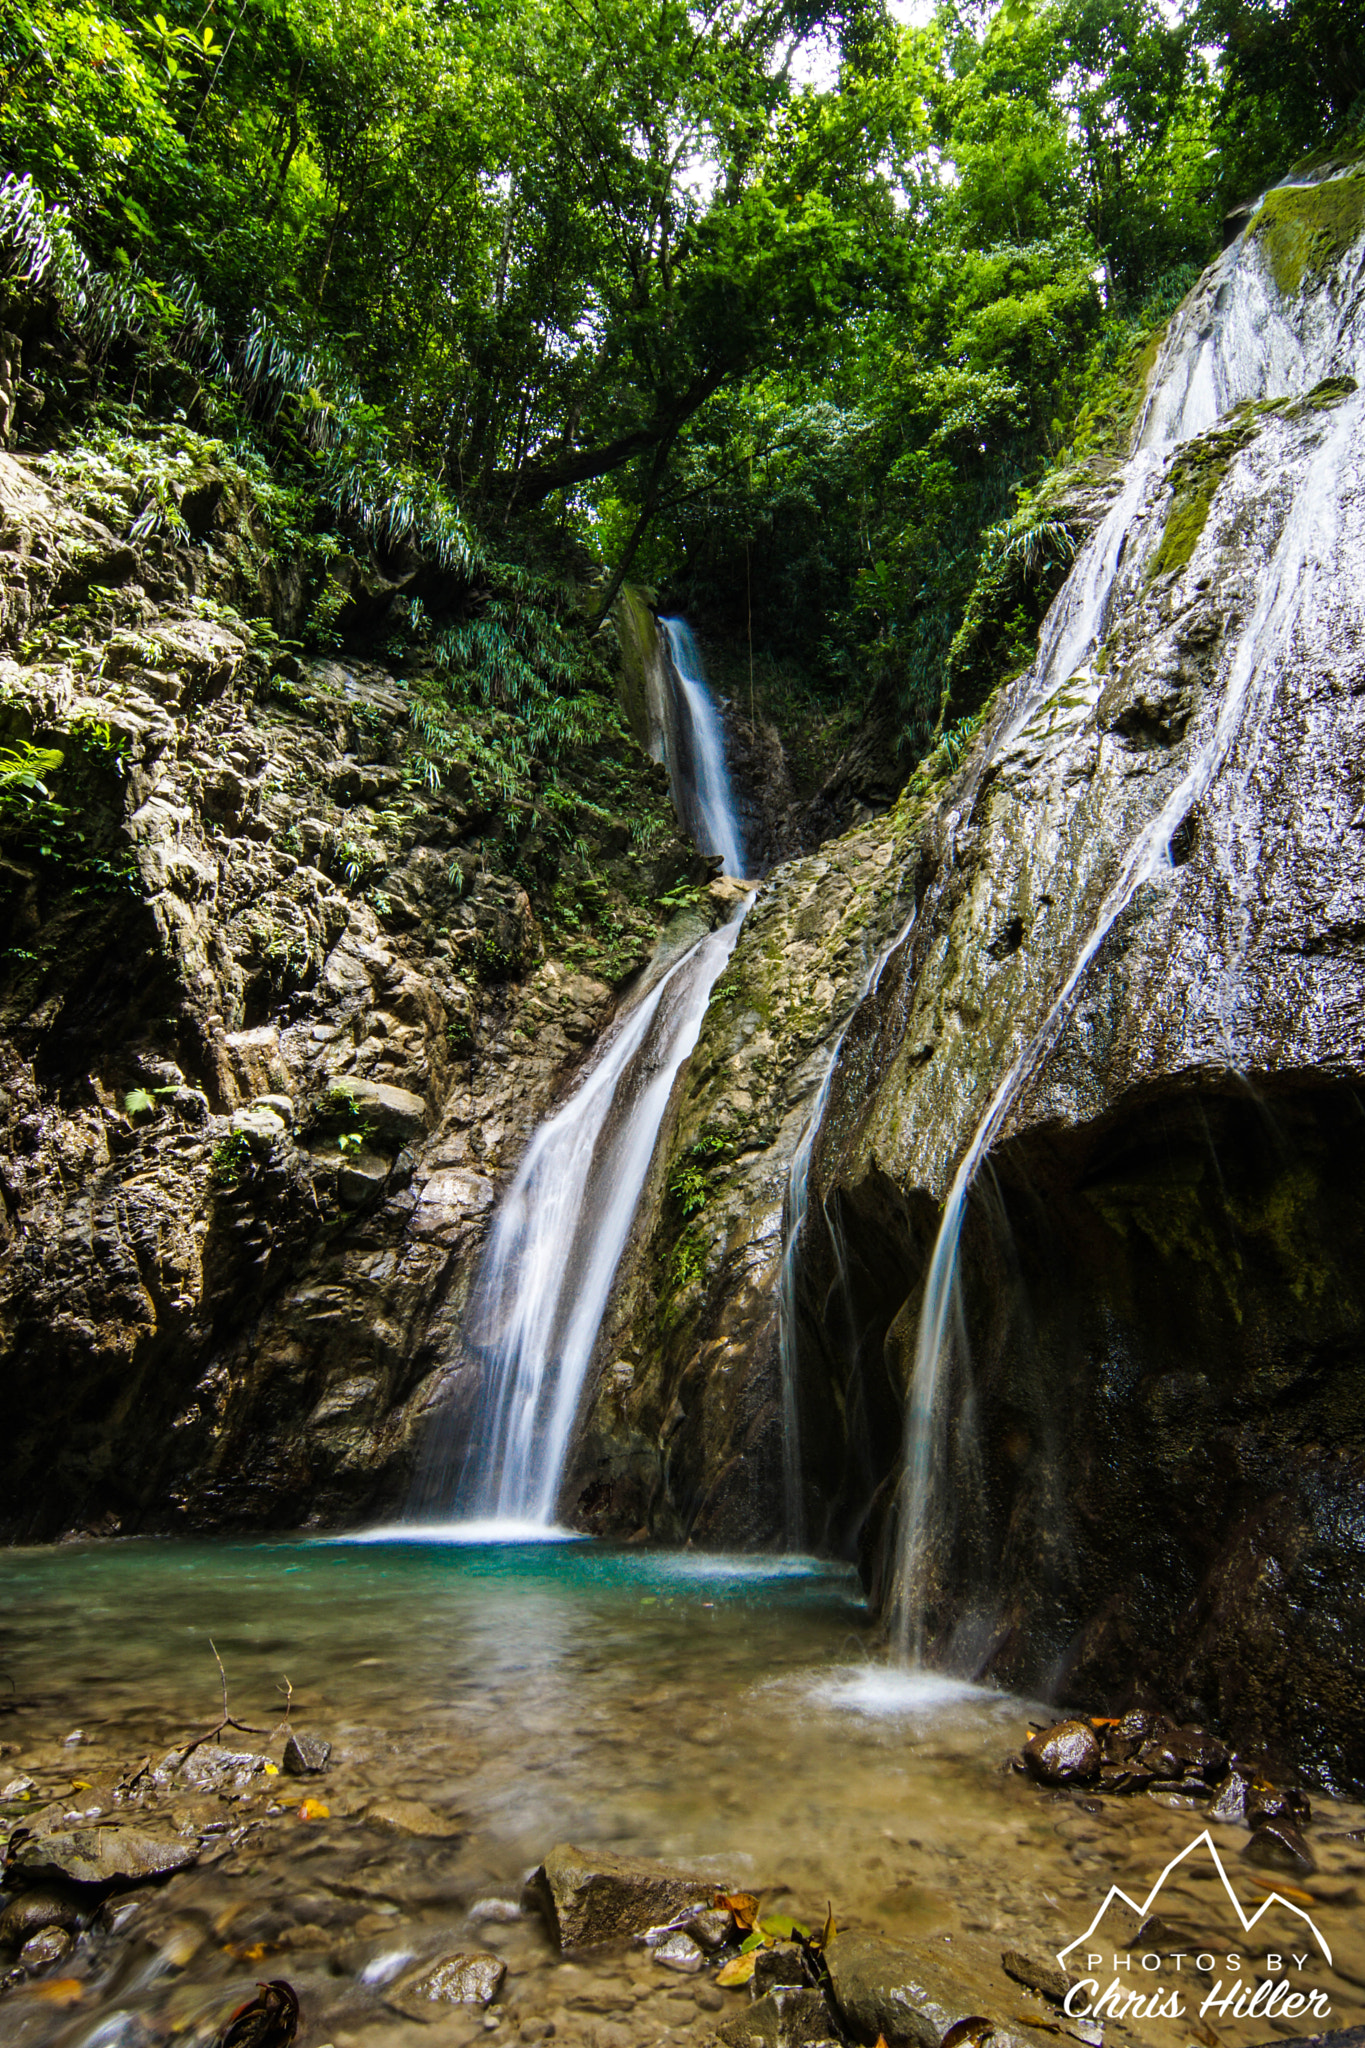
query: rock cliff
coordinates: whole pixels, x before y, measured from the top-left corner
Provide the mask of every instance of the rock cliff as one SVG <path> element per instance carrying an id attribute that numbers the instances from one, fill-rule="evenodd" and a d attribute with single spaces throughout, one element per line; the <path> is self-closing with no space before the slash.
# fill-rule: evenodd
<path id="1" fill-rule="evenodd" d="M 0 788 L 5 947 L 0 963 L 0 1345 L 5 1359 L 4 1526 L 11 1536 L 333 1522 L 402 1498 L 415 1424 L 440 1372 L 496 1187 L 650 951 L 692 854 L 675 833 L 664 774 L 632 742 L 609 694 L 589 704 L 591 737 L 568 746 L 553 773 L 518 753 L 515 721 L 452 705 L 400 628 L 395 585 L 372 559 L 340 565 L 340 621 L 387 613 L 402 662 L 298 657 L 271 628 L 298 633 L 304 594 L 230 461 L 168 438 L 148 445 L 28 463 L 0 453 Z M 179 458 L 181 537 L 133 531 L 148 471 Z"/>
<path id="2" fill-rule="evenodd" d="M 1100 478 L 1072 532 L 1080 552 L 1029 670 L 1002 689 L 965 761 L 941 789 L 909 791 L 892 814 L 777 875 L 754 912 L 714 1002 L 659 1173 L 661 1212 L 634 1265 L 635 1346 L 616 1328 L 579 1478 L 581 1514 L 603 1525 L 775 1542 L 783 1530 L 779 1281 L 792 1160 L 838 1025 L 848 1019 L 813 1141 L 792 1303 L 800 1472 L 791 1475 L 810 1540 L 856 1542 L 887 1618 L 955 1667 L 1092 1705 L 1156 1694 L 1345 1788 L 1364 1784 L 1361 1492 L 1365 1475 L 1365 1215 L 1358 1188 L 1365 1069 L 1362 719 L 1365 655 L 1365 178 L 1331 164 L 1264 203 L 1172 321 L 1126 466 Z M 975 1147 L 984 1156 L 970 1186 L 939 1368 L 929 1570 L 907 1587 L 906 1413 L 927 1399 L 916 1371 L 926 1273 L 955 1173 Z M 861 974 L 902 925 L 873 986 L 858 996 Z"/>

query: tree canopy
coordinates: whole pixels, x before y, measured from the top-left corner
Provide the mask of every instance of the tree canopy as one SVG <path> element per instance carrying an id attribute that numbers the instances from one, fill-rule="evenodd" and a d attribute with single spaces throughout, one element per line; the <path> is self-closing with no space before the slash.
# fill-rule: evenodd
<path id="1" fill-rule="evenodd" d="M 172 346 L 191 328 L 254 367 L 293 364 L 294 427 L 356 465 L 377 449 L 509 553 L 569 545 L 599 562 L 609 590 L 632 567 L 713 615 L 800 665 L 818 692 L 892 688 L 913 741 L 928 735 L 972 587 L 1018 492 L 1085 434 L 1117 371 L 1216 248 L 1224 208 L 1365 115 L 1362 0 L 1193 0 L 1183 13 L 1159 0 L 942 0 L 927 25 L 911 26 L 867 0 L 204 0 L 164 13 L 133 0 L 12 0 L 0 29 L 0 158 L 66 228 L 92 267 Z"/>

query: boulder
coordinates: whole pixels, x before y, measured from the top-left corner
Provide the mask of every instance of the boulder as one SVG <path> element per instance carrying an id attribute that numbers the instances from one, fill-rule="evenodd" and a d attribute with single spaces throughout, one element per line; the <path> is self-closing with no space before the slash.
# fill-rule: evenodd
<path id="1" fill-rule="evenodd" d="M 427 1106 L 422 1097 L 391 1084 L 372 1082 L 353 1075 L 341 1075 L 332 1080 L 331 1091 L 333 1097 L 348 1097 L 359 1113 L 359 1121 L 368 1127 L 369 1134 L 379 1146 L 397 1151 L 406 1144 L 418 1142 L 425 1134 L 428 1122 Z"/>
<path id="2" fill-rule="evenodd" d="M 617 1857 L 606 1851 L 582 1851 L 569 1844 L 558 1844 L 535 1873 L 527 1887 L 562 1949 L 590 1948 L 637 1935 L 680 1917 L 690 1906 L 710 1907 L 715 1890 L 729 1888 L 723 1880 L 642 1859 Z"/>
<path id="3" fill-rule="evenodd" d="M 983 1945 L 959 1938 L 909 1945 L 869 1936 L 838 1934 L 825 1952 L 834 1996 L 848 2031 L 860 2042 L 874 2043 L 883 2036 L 889 2048 L 938 2048 L 948 2030 L 970 2017 L 1003 2015 L 1015 1995 L 1003 1976 L 998 1959 Z M 1049 2036 L 1014 2023 L 1006 2027 L 998 2017 L 994 2019 L 993 2048 L 1009 2048 L 1009 2044 L 1033 2043 L 1043 2048 Z"/>
<path id="4" fill-rule="evenodd" d="M 400 1979 L 386 1995 L 386 2002 L 396 2011 L 409 2018 L 428 2023 L 442 2019 L 450 2006 L 471 2005 L 488 2006 L 496 1996 L 506 1975 L 506 1965 L 496 1954 L 476 1952 L 455 1952 L 423 1964 L 420 1969 Z"/>
<path id="5" fill-rule="evenodd" d="M 192 1837 L 154 1835 L 144 1830 L 115 1824 L 39 1834 L 20 1829 L 11 1837 L 4 1873 L 9 1884 L 47 1884 L 56 1881 L 110 1890 L 132 1888 L 192 1866 L 199 1856 L 199 1843 Z"/>

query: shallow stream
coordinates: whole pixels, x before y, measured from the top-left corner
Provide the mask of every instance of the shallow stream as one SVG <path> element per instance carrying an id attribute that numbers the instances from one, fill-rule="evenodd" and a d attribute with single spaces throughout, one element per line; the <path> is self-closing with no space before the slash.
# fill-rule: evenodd
<path id="1" fill-rule="evenodd" d="M 225 1733 L 224 1741 L 280 1758 L 284 1682 L 293 1684 L 292 1723 L 335 1744 L 323 1779 L 259 1778 L 222 1810 L 234 1826 L 259 1821 L 226 1854 L 146 1891 L 118 1930 L 92 1929 L 58 1973 L 0 1998 L 0 2042 L 34 2048 L 137 2048 L 208 2041 L 260 1978 L 288 1977 L 303 2001 L 299 2048 L 446 2048 L 482 2037 L 599 2048 L 705 2040 L 749 1995 L 669 1972 L 642 1950 L 566 1964 L 518 1905 L 524 1876 L 557 1841 L 697 1863 L 797 1917 L 909 1939 L 938 1931 L 1044 1956 L 1085 1931 L 1113 1882 L 1142 1897 L 1204 1823 L 1194 1806 L 1044 1793 L 1003 1766 L 1027 1733 L 1027 1703 L 884 1669 L 852 1574 L 800 1561 L 727 1559 L 580 1543 L 294 1542 L 213 1545 L 139 1541 L 0 1553 L 1 1782 L 24 1773 L 38 1790 L 6 1811 L 10 1825 L 57 1797 L 87 1814 L 113 1778 L 218 1720 L 221 1655 L 234 1716 L 275 1737 Z M 1365 1944 L 1356 1892 L 1365 1870 L 1362 1812 L 1315 1802 L 1316 1877 L 1297 1881 L 1333 1951 L 1334 1966 L 1308 1972 L 1332 1992 L 1334 2027 L 1365 2019 Z M 411 1961 L 460 1946 L 497 1949 L 509 1966 L 499 2003 L 420 2024 L 389 2009 L 384 1992 Z M 1160 1913 L 1198 1948 L 1248 1950 L 1207 1856 L 1192 1858 L 1163 1893 Z M 1112 2041 L 1245 2043 L 1274 2037 L 1274 2023 L 1196 2028 L 1162 2023 L 1105 2029 Z M 420 1836 L 365 1820 L 366 1809 L 393 1799 L 421 1801 L 449 1832 Z M 1244 1831 L 1213 1831 L 1238 1893 L 1251 1906 L 1275 1881 L 1241 1861 Z M 1049 2018 L 1022 1989 L 1007 2017 Z M 1130 1916 L 1105 1939 L 1122 1949 L 1136 1928 Z M 305 1798 L 327 1809 L 300 1819 Z"/>

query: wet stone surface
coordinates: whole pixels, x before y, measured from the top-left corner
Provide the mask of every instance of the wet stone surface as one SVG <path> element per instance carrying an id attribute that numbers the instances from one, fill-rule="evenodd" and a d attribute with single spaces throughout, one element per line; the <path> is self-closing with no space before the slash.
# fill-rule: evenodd
<path id="1" fill-rule="evenodd" d="M 1305 1900 L 1333 1949 L 1332 2025 L 1365 2018 L 1358 1883 L 1365 1877 L 1365 1812 L 1318 1801 L 1307 1828 L 1317 1869 L 1294 1876 L 1243 1862 L 1248 1825 L 1211 1822 L 1209 1800 L 1170 1810 L 1145 1790 L 1119 1798 L 1001 1767 L 1030 1717 L 1026 1703 L 881 1669 L 851 1579 L 783 1565 L 564 1545 L 517 1551 L 282 1543 L 216 1547 L 127 1544 L 0 1555 L 0 1626 L 24 1623 L 5 1767 L 34 1788 L 4 1806 L 5 1834 L 142 1833 L 189 1846 L 189 1867 L 135 1887 L 7 1880 L 0 1898 L 0 2042 L 21 2048 L 213 2048 L 227 2016 L 272 1979 L 293 1985 L 303 2010 L 297 2048 L 470 2048 L 478 2041 L 565 2048 L 708 2048 L 716 2040 L 798 2048 L 834 2037 L 832 2014 L 790 1940 L 761 1951 L 750 1981 L 731 1982 L 737 1925 L 714 1897 L 726 1885 L 820 1934 L 832 1902 L 831 1968 L 851 2040 L 901 2013 L 893 1995 L 914 1979 L 953 2021 L 985 2018 L 1006 2038 L 1082 2040 L 1056 2002 L 1056 1951 L 1087 1929 L 1113 1883 L 1141 1901 L 1161 1871 L 1207 1825 L 1248 1913 L 1276 1887 Z M 660 1867 L 708 1893 L 700 1908 L 570 1954 L 540 1912 L 523 1909 L 526 1881 L 559 1843 L 597 1877 Z M 1197 1953 L 1246 1946 L 1211 1861 L 1188 1857 L 1164 1889 L 1141 1944 L 1186 1955 L 1182 1983 L 1210 1993 Z M 1107 2022 L 1113 2047 L 1187 2048 L 1188 2024 Z M 327 1773 L 301 1781 L 281 1768 L 288 1735 L 331 1743 Z M 221 1711 L 210 1633 L 225 1662 L 232 1713 L 255 1733 L 225 1729 L 187 1753 Z M 1275 2027 L 1217 2020 L 1226 2048 L 1267 2041 Z M 1109 1950 L 1139 1947 L 1132 1918 L 1103 1932 Z M 442 1828 L 424 1833 L 391 1822 L 416 1807 Z"/>

